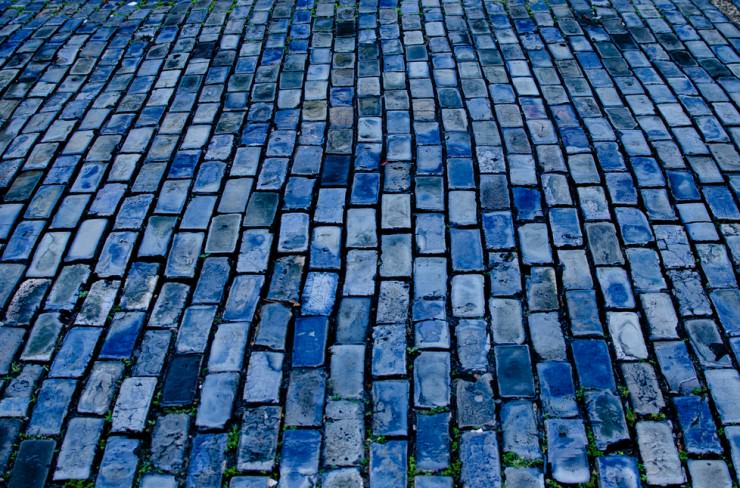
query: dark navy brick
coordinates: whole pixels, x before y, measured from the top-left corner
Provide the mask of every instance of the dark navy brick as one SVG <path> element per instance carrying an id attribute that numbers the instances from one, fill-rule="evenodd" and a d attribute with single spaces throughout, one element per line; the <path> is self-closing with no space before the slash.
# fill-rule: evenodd
<path id="1" fill-rule="evenodd" d="M 324 365 L 325 359 L 325 352 L 328 330 L 328 323 L 326 318 L 320 317 L 307 317 L 296 319 L 293 346 L 292 364 L 296 367 L 312 367 Z"/>
<path id="2" fill-rule="evenodd" d="M 54 440 L 25 440 L 20 445 L 17 457 L 10 475 L 7 486 L 15 488 L 27 487 L 32 488 L 45 486 L 47 475 L 49 471 L 56 444 Z"/>
<path id="3" fill-rule="evenodd" d="M 529 350 L 527 346 L 512 345 L 510 346 L 498 346 L 494 348 L 499 389 L 501 395 L 507 397 L 530 396 L 534 395 L 534 383 Z"/>
<path id="4" fill-rule="evenodd" d="M 571 343 L 572 351 L 581 386 L 587 388 L 611 390 L 615 390 L 616 386 L 611 366 L 611 361 L 605 342 L 598 340 L 576 340 Z"/>

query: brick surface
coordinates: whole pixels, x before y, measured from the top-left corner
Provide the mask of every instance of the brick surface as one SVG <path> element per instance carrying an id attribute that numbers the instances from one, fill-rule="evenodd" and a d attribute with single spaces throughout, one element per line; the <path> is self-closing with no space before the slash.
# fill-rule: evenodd
<path id="1" fill-rule="evenodd" d="M 17 0 L 0 0 L 0 486 L 309 487 L 424 488 L 587 485 L 605 487 L 738 485 L 740 461 L 740 289 L 740 28 L 708 0 Z"/>

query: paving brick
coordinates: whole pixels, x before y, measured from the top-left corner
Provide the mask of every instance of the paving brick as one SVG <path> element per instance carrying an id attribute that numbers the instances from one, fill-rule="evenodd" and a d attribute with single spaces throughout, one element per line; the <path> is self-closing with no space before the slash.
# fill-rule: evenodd
<path id="1" fill-rule="evenodd" d="M 106 445 L 96 479 L 96 486 L 106 487 L 123 486 L 132 486 L 135 476 L 135 470 L 138 463 L 137 451 L 141 441 L 125 437 L 113 436 L 107 441 Z"/>
<path id="2" fill-rule="evenodd" d="M 175 472 L 180 470 L 184 464 L 184 456 L 187 445 L 190 419 L 187 414 L 180 414 L 175 413 L 164 415 L 158 418 L 154 427 L 152 436 L 151 453 L 152 464 L 158 469 L 168 472 Z"/>
<path id="3" fill-rule="evenodd" d="M 217 487 L 221 485 L 222 475 L 225 465 L 224 453 L 226 446 L 226 434 L 198 434 L 193 438 L 191 452 L 188 464 L 188 471 L 185 484 L 190 487 L 200 486 L 205 487 Z"/>
<path id="4" fill-rule="evenodd" d="M 38 399 L 34 407 L 28 429 L 34 435 L 51 435 L 58 434 L 61 430 L 65 418 L 68 412 L 77 383 L 75 380 L 67 379 L 49 379 L 44 381 L 38 395 Z"/>
<path id="5" fill-rule="evenodd" d="M 685 475 L 678 456 L 678 451 L 672 436 L 671 427 L 668 422 L 660 422 L 644 421 L 637 423 L 636 428 L 640 452 L 645 462 L 646 474 L 650 483 L 681 483 L 685 481 Z"/>
<path id="6" fill-rule="evenodd" d="M 233 405 L 239 380 L 239 373 L 218 373 L 208 374 L 205 378 L 201 390 L 200 402 L 196 419 L 196 424 L 199 428 L 208 429 L 223 429 L 226 423 L 231 417 Z"/>
<path id="7" fill-rule="evenodd" d="M 244 390 L 243 399 L 248 402 L 255 403 L 277 403 L 279 400 L 279 393 L 281 382 L 284 356 L 282 353 L 255 351 L 250 357 Z M 229 389 L 222 387 L 214 389 L 214 393 L 222 393 L 227 394 Z M 236 379 L 230 376 L 229 384 L 235 388 Z"/>
<path id="8" fill-rule="evenodd" d="M 590 479 L 590 473 L 588 469 L 586 447 L 587 441 L 583 422 L 579 420 L 563 420 L 554 419 L 545 421 L 548 444 L 548 453 L 557 453 L 548 459 L 552 472 L 552 477 L 560 482 L 584 482 Z"/>
<path id="9" fill-rule="evenodd" d="M 273 406 L 264 406 L 246 410 L 243 417 L 237 457 L 237 464 L 240 470 L 269 470 L 274 466 L 278 443 L 278 438 L 280 419 L 280 408 Z"/>
<path id="10" fill-rule="evenodd" d="M 17 376 L 8 381 L 2 400 L 0 400 L 0 412 L 6 417 L 26 417 L 28 412 L 29 407 L 33 399 L 34 392 L 41 377 L 43 369 L 40 365 L 27 364 Z"/>
<path id="11" fill-rule="evenodd" d="M 24 440 L 19 447 L 17 458 L 10 475 L 8 486 L 14 487 L 41 487 L 45 485 L 46 478 L 50 468 L 53 454 L 56 443 L 51 440 Z"/>
<path id="12" fill-rule="evenodd" d="M 92 470 L 92 460 L 97 448 L 97 444 L 103 428 L 104 420 L 100 419 L 78 417 L 70 421 L 59 455 L 54 476 L 54 480 L 77 479 L 86 479 L 90 477 Z"/>
<path id="13" fill-rule="evenodd" d="M 54 359 L 49 375 L 53 377 L 79 377 L 83 375 L 89 362 L 93 355 L 101 330 L 94 328 L 74 328 L 69 331 L 65 337 L 61 347 Z"/>

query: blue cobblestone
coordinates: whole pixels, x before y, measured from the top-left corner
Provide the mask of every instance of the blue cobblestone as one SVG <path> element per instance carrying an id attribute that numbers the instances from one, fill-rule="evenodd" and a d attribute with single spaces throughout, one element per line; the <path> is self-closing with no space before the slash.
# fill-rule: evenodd
<path id="1" fill-rule="evenodd" d="M 654 485 L 731 486 L 740 464 L 738 398 L 740 218 L 739 32 L 734 11 L 706 0 L 646 1 L 448 1 L 208 0 L 72 2 L 4 2 L 0 11 L 0 486 L 22 487 L 91 484 L 98 486 L 401 487 L 597 485 L 603 487 Z"/>

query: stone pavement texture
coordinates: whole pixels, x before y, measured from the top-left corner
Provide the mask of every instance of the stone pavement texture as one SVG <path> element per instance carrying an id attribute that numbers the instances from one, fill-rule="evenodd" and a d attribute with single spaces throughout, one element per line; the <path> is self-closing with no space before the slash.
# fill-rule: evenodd
<path id="1" fill-rule="evenodd" d="M 740 30 L 706 0 L 508 0 L 205 0 L 166 2 L 0 1 L 0 485 L 16 488 L 71 487 L 391 488 L 594 487 L 682 486 L 732 488 L 740 475 L 740 296 L 737 272 L 740 265 L 740 54 Z"/>

